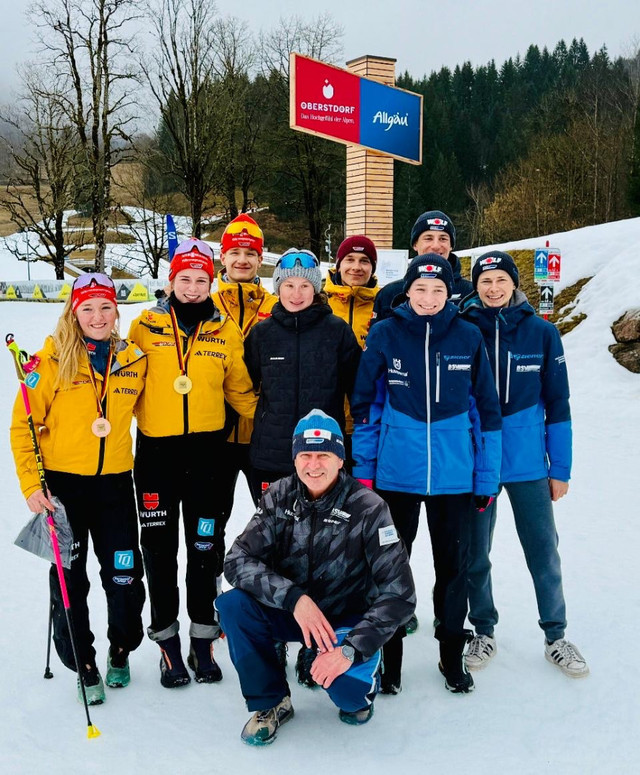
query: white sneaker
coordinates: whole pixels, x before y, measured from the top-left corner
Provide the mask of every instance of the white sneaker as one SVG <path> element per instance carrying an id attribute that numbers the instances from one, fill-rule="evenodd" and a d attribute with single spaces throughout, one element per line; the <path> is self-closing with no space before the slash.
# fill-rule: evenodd
<path id="1" fill-rule="evenodd" d="M 578 650 L 572 643 L 565 639 L 559 639 L 550 644 L 545 641 L 545 658 L 550 662 L 555 665 L 565 674 L 570 677 L 575 678 L 586 677 L 589 673 L 589 669 L 586 661 Z"/>
<path id="2" fill-rule="evenodd" d="M 497 652 L 497 646 L 495 637 L 486 635 L 476 635 L 471 641 L 466 652 L 465 657 L 466 665 L 469 670 L 477 670 L 484 669 Z"/>
<path id="3" fill-rule="evenodd" d="M 271 744 L 275 739 L 279 726 L 285 723 L 293 717 L 294 713 L 290 697 L 286 695 L 278 705 L 270 709 L 256 712 L 248 721 L 242 731 L 241 736 L 242 740 L 249 745 L 260 746 Z"/>

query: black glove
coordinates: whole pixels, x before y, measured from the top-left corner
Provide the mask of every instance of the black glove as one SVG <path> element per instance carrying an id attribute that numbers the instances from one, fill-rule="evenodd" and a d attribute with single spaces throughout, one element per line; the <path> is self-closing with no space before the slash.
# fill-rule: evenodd
<path id="1" fill-rule="evenodd" d="M 478 512 L 483 512 L 492 504 L 494 500 L 494 496 L 480 495 L 474 495 L 474 503 L 475 507 Z"/>

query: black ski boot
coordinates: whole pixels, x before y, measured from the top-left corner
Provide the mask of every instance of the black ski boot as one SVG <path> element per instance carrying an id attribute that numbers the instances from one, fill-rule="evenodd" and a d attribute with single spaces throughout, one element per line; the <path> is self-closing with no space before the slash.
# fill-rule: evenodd
<path id="1" fill-rule="evenodd" d="M 403 651 L 403 638 L 401 632 L 397 631 L 383 647 L 383 668 L 381 678 L 380 693 L 388 695 L 396 695 L 400 693 L 402 689 L 401 684 L 401 678 Z"/>
<path id="2" fill-rule="evenodd" d="M 157 641 L 161 651 L 160 667 L 161 675 L 161 684 L 166 688 L 174 688 L 186 685 L 190 683 L 191 679 L 182 659 L 179 634 L 177 634 L 165 640 Z"/>
<path id="3" fill-rule="evenodd" d="M 275 641 L 274 645 L 279 665 L 286 671 L 287 663 L 287 659 L 288 647 L 286 642 L 279 641 Z"/>
<path id="4" fill-rule="evenodd" d="M 463 634 L 440 642 L 440 657 L 439 668 L 445 679 L 445 687 L 453 693 L 468 693 L 474 690 L 474 681 L 466 666 L 463 654 L 467 643 L 467 635 Z"/>
<path id="5" fill-rule="evenodd" d="M 209 639 L 191 637 L 190 642 L 190 650 L 188 658 L 188 665 L 195 673 L 195 680 L 199 683 L 214 683 L 222 680 L 222 672 L 215 660 L 213 654 L 213 641 Z"/>
<path id="6" fill-rule="evenodd" d="M 299 651 L 297 658 L 295 667 L 298 683 L 309 688 L 316 688 L 318 685 L 311 676 L 311 668 L 317 655 L 316 649 L 310 649 L 303 645 Z"/>

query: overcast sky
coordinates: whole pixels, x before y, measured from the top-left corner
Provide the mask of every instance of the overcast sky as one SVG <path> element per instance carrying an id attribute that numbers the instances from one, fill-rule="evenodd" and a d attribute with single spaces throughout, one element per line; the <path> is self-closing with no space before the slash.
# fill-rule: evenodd
<path id="1" fill-rule="evenodd" d="M 309 20 L 323 11 L 329 12 L 344 28 L 344 61 L 366 54 L 397 58 L 396 74 L 408 70 L 416 79 L 446 65 L 452 68 L 467 60 L 478 66 L 494 59 L 498 66 L 507 58 L 525 53 L 530 43 L 553 48 L 559 39 L 584 38 L 591 54 L 605 43 L 612 57 L 627 53 L 640 43 L 640 0 L 587 1 L 583 0 L 445 0 L 437 3 L 425 0 L 320 0 L 316 3 L 304 3 L 299 0 L 217 0 L 216 5 L 221 15 L 233 15 L 245 20 L 253 31 L 274 26 L 280 17 L 298 14 Z M 0 28 L 0 104 L 9 101 L 11 89 L 16 87 L 15 67 L 22 60 L 33 58 L 26 12 L 31 0 L 2 0 L 2 20 Z"/>

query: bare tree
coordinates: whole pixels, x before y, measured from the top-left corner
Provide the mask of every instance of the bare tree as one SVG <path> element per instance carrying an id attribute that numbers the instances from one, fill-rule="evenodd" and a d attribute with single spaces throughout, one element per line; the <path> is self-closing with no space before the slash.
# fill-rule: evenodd
<path id="1" fill-rule="evenodd" d="M 130 25 L 136 18 L 137 0 L 39 0 L 34 7 L 35 20 L 39 33 L 41 51 L 58 85 L 57 93 L 61 105 L 75 128 L 83 157 L 96 254 L 95 265 L 97 270 L 104 270 L 105 240 L 112 199 L 111 192 L 111 171 L 118 158 L 116 146 L 129 144 L 130 138 L 129 128 L 134 120 L 136 76 Z"/>
<path id="2" fill-rule="evenodd" d="M 289 94 L 289 54 L 294 52 L 331 62 L 338 58 L 342 49 L 342 28 L 326 13 L 310 21 L 304 21 L 298 17 L 281 19 L 278 27 L 261 37 L 261 55 L 264 73 L 270 88 L 271 106 L 276 121 L 269 127 L 268 143 L 278 144 L 279 151 L 276 163 L 269 172 L 272 178 L 271 193 L 286 189 L 289 193 L 289 207 L 293 197 L 299 198 L 299 206 L 306 218 L 311 249 L 319 255 L 323 245 L 323 233 L 327 223 L 342 220 L 330 211 L 332 191 L 340 190 L 344 195 L 344 147 L 333 142 L 290 130 L 288 124 Z"/>
<path id="3" fill-rule="evenodd" d="M 146 150 L 138 153 L 135 163 L 130 165 L 130 173 L 125 180 L 115 186 L 115 195 L 118 196 L 118 188 L 122 189 L 128 200 L 134 202 L 134 206 L 119 208 L 126 223 L 117 230 L 134 238 L 134 244 L 127 250 L 127 259 L 122 262 L 128 270 L 137 275 L 150 274 L 154 279 L 158 277 L 160 263 L 162 259 L 168 260 L 167 234 L 165 213 L 175 211 L 171 195 L 148 190 L 144 180 L 146 169 L 149 164 L 150 153 Z"/>
<path id="4" fill-rule="evenodd" d="M 66 227 L 67 210 L 73 210 L 76 192 L 76 177 L 81 164 L 81 155 L 76 132 L 61 105 L 55 84 L 44 70 L 29 66 L 24 68 L 22 76 L 23 92 L 13 113 L 3 115 L 4 123 L 15 131 L 3 133 L 3 141 L 9 152 L 10 166 L 7 175 L 7 186 L 2 201 L 12 221 L 20 230 L 35 233 L 54 267 L 57 279 L 64 279 L 64 262 L 70 253 L 82 245 L 84 232 L 81 228 L 72 235 Z"/>
<path id="5" fill-rule="evenodd" d="M 214 6 L 201 0 L 157 0 L 155 5 L 149 6 L 155 32 L 152 52 L 141 61 L 141 67 L 160 111 L 162 129 L 166 132 L 167 147 L 163 148 L 162 158 L 167 172 L 172 175 L 189 202 L 194 235 L 199 236 L 205 203 L 216 187 L 218 140 L 219 135 L 217 105 L 219 94 L 215 87 L 219 64 L 216 60 L 216 31 Z"/>

